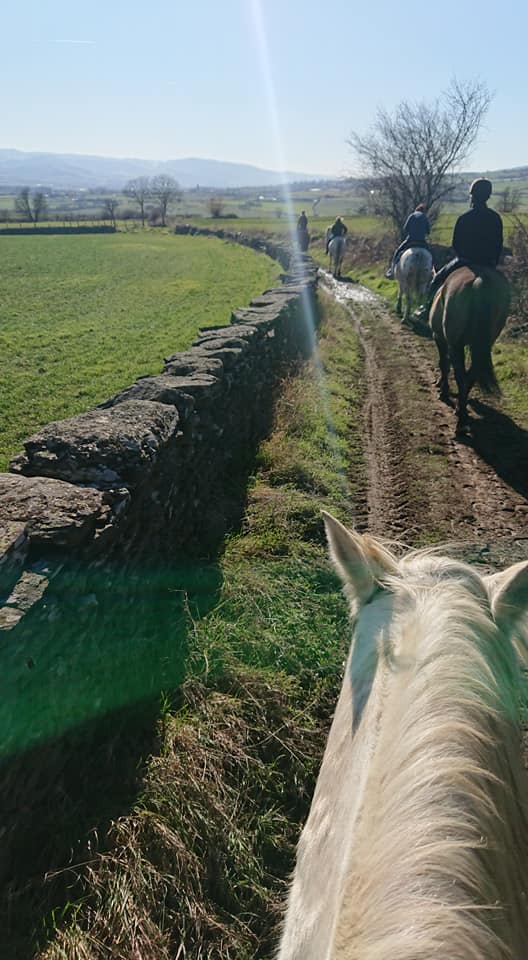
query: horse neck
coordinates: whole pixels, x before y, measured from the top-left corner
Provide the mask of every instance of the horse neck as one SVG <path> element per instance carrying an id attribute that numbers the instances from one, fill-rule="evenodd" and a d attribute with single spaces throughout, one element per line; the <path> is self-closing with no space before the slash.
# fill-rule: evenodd
<path id="1" fill-rule="evenodd" d="M 426 958 L 440 954 L 455 958 L 502 960 L 508 955 L 501 938 L 525 937 L 528 931 L 518 932 L 525 907 L 519 900 L 524 888 L 518 858 L 525 845 L 527 822 L 515 799 L 520 795 L 517 732 L 512 716 L 517 692 L 515 660 L 509 642 L 499 636 L 480 599 L 456 587 L 434 595 L 412 588 L 396 598 L 390 622 L 378 625 L 379 657 L 375 682 L 358 733 L 360 751 L 370 739 L 371 761 L 348 854 L 342 904 L 335 937 L 335 943 L 349 946 L 337 949 L 334 957 L 367 960 Z M 498 908 L 485 908 L 506 901 L 519 906 L 514 920 Z M 497 824 L 502 824 L 502 835 L 497 837 Z"/>

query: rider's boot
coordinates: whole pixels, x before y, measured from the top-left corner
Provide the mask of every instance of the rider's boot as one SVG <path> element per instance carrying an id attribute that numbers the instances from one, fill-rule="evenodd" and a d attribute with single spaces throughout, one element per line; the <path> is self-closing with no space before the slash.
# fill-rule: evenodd
<path id="1" fill-rule="evenodd" d="M 424 322 L 427 322 L 429 314 L 437 288 L 430 285 L 425 302 L 416 309 L 413 314 L 414 319 Z"/>

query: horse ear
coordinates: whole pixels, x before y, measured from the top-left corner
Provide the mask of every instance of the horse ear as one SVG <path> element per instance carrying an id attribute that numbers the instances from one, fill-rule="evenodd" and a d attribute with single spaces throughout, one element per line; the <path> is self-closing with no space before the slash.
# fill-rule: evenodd
<path id="1" fill-rule="evenodd" d="M 337 520 L 325 511 L 322 511 L 331 558 L 347 590 L 348 595 L 360 606 L 369 600 L 377 586 L 388 573 L 393 574 L 397 573 L 397 566 L 390 554 L 368 536 L 363 536 L 348 530 Z"/>
<path id="2" fill-rule="evenodd" d="M 510 566 L 506 571 L 486 577 L 486 581 L 490 596 L 492 612 L 495 620 L 499 626 L 503 625 L 510 628 L 519 624 L 524 617 L 528 622 L 528 560 Z"/>

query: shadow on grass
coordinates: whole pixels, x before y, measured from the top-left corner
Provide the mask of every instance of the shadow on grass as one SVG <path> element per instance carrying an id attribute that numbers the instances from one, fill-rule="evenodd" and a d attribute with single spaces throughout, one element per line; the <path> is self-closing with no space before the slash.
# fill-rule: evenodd
<path id="1" fill-rule="evenodd" d="M 4 893 L 1 915 L 3 949 L 10 960 L 21 960 L 33 956 L 37 943 L 45 941 L 56 923 L 65 919 L 79 895 L 77 880 L 81 865 L 103 848 L 110 821 L 128 813 L 136 801 L 146 758 L 157 749 L 158 725 L 166 700 L 175 698 L 186 673 L 189 620 L 202 617 L 218 603 L 223 578 L 217 562 L 196 562 L 171 566 L 170 570 L 88 571 L 77 568 L 62 571 L 46 593 L 47 611 L 54 611 L 54 598 L 61 598 L 60 617 L 30 617 L 23 635 L 2 658 L 0 721 L 2 736 L 0 765 L 0 876 Z"/>
<path id="2" fill-rule="evenodd" d="M 469 404 L 481 419 L 472 419 L 471 424 L 472 437 L 468 442 L 485 462 L 489 464 L 502 479 L 522 496 L 528 500 L 528 431 L 520 426 L 508 416 L 492 406 L 479 399 L 469 400 Z"/>

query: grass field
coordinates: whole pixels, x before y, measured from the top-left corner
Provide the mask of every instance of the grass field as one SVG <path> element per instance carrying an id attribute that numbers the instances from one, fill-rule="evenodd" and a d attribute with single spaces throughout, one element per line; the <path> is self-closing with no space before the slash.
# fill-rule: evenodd
<path id="1" fill-rule="evenodd" d="M 272 260 L 247 249 L 212 239 L 179 237 L 156 231 L 89 236 L 0 237 L 0 469 L 6 469 L 9 460 L 21 447 L 22 441 L 42 425 L 86 410 L 144 374 L 160 372 L 164 355 L 189 346 L 201 326 L 228 324 L 231 309 L 244 304 L 275 281 L 280 269 Z"/>

